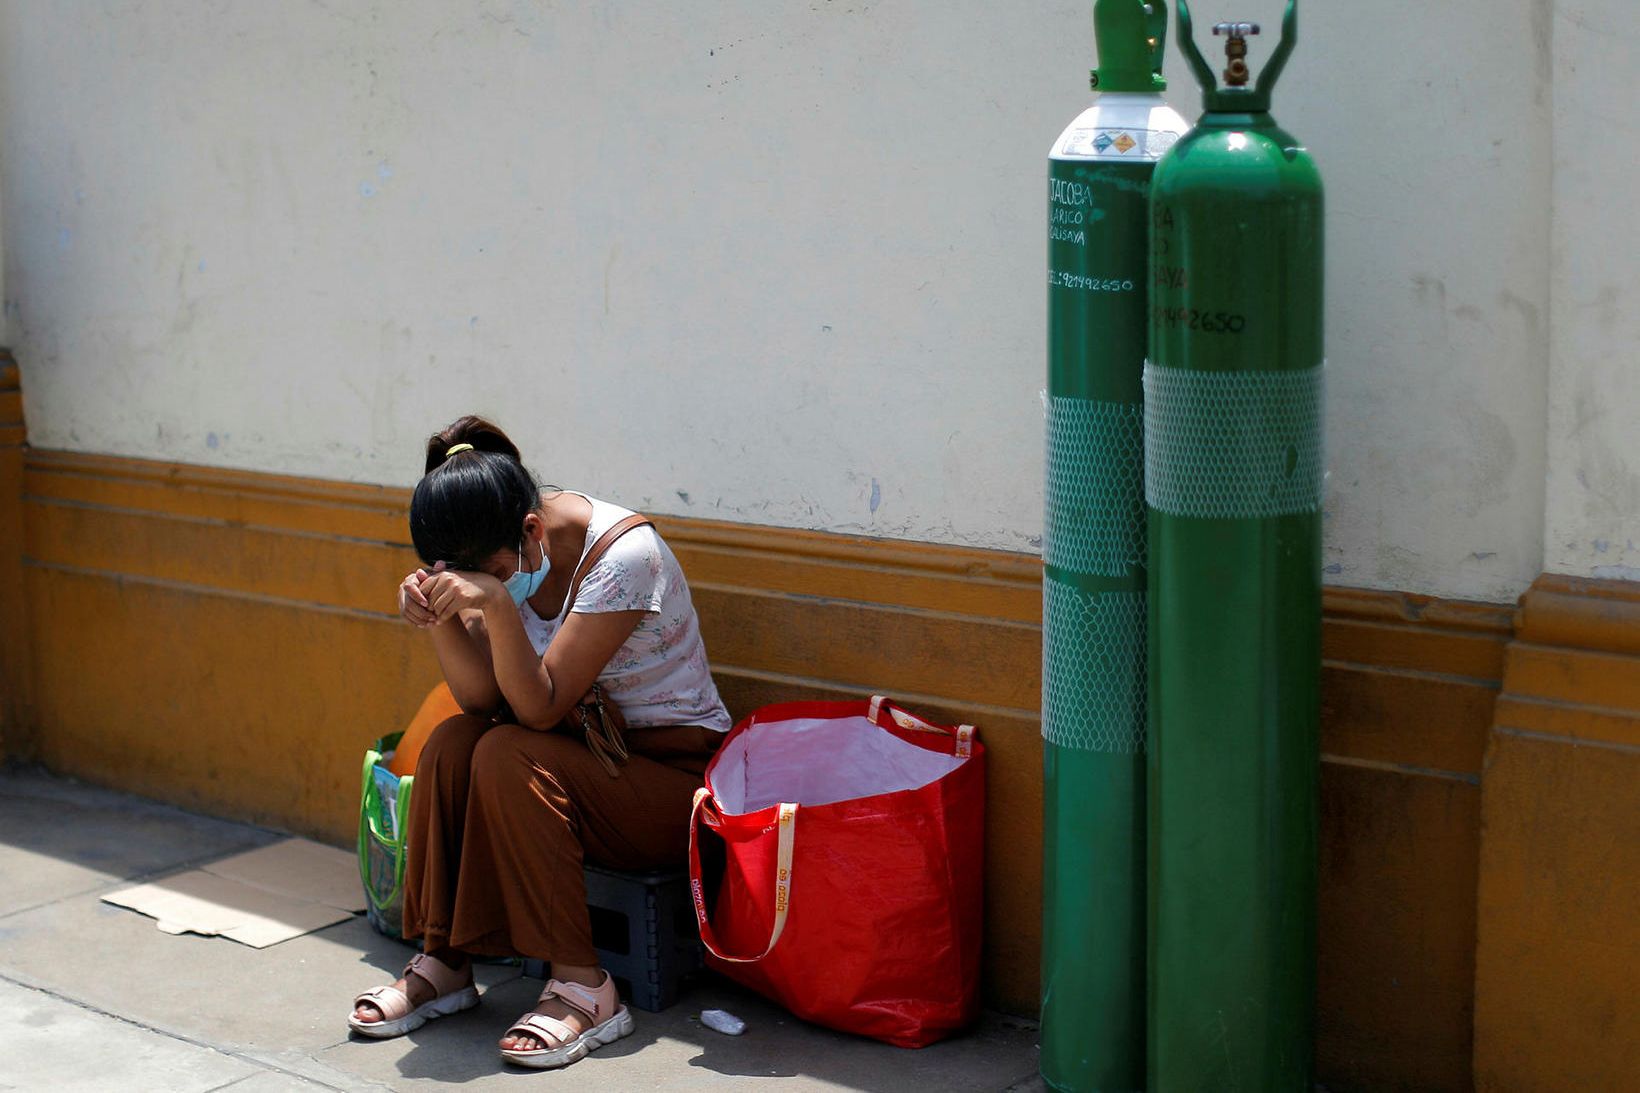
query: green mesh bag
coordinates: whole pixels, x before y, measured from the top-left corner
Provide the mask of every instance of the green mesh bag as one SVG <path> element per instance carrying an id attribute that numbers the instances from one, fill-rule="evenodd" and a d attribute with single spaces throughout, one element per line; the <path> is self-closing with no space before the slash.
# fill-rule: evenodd
<path id="1" fill-rule="evenodd" d="M 395 939 L 402 938 L 403 886 L 407 849 L 403 831 L 407 824 L 414 776 L 398 777 L 382 762 L 398 744 L 404 734 L 395 733 L 379 739 L 364 756 L 357 851 L 361 878 L 367 903 L 367 919 L 378 932 Z"/>

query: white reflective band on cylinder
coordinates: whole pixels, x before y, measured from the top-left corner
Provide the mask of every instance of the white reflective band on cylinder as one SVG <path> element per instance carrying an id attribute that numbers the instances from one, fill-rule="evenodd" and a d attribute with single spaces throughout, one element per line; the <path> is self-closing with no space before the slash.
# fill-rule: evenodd
<path id="1" fill-rule="evenodd" d="M 1213 519 L 1264 518 L 1319 511 L 1323 488 L 1323 364 L 1302 370 L 1222 372 L 1161 366 L 1147 361 L 1144 367 L 1145 498 L 1150 507 L 1169 515 Z"/>
<path id="2" fill-rule="evenodd" d="M 1140 404 L 1055 396 L 1049 400 L 1046 428 L 1046 495 L 1050 500 L 1044 515 L 1043 558 L 1047 564 L 1072 572 L 1111 577 L 1126 577 L 1132 568 L 1145 563 L 1145 521 L 1142 477 L 1144 460 L 1143 409 Z"/>
<path id="3" fill-rule="evenodd" d="M 1044 581 L 1044 623 L 1041 731 L 1043 738 L 1059 747 L 1118 754 L 1137 754 L 1145 751 L 1146 729 L 1147 599 L 1145 591 L 1087 592 L 1045 574 Z"/>

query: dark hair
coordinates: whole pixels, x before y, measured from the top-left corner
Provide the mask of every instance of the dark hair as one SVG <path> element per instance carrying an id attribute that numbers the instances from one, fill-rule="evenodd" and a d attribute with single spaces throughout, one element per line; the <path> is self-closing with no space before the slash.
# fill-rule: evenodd
<path id="1" fill-rule="evenodd" d="M 467 414 L 428 440 L 424 475 L 415 488 L 410 506 L 410 532 L 417 554 L 429 566 L 441 560 L 454 569 L 475 570 L 496 552 L 517 545 L 521 539 L 523 518 L 539 504 L 540 486 L 522 465 L 517 447 L 498 427 L 481 418 Z M 451 447 L 472 445 L 451 455 Z"/>

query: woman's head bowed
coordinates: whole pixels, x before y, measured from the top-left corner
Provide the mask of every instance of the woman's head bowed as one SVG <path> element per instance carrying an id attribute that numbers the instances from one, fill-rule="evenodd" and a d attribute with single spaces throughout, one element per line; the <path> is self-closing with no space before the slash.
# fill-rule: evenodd
<path id="1" fill-rule="evenodd" d="M 428 439 L 424 475 L 413 492 L 410 513 L 411 538 L 418 555 L 429 566 L 441 560 L 454 569 L 475 570 L 499 550 L 512 550 L 522 539 L 524 518 L 540 503 L 540 487 L 522 464 L 517 446 L 496 425 L 476 416 L 467 414 Z"/>

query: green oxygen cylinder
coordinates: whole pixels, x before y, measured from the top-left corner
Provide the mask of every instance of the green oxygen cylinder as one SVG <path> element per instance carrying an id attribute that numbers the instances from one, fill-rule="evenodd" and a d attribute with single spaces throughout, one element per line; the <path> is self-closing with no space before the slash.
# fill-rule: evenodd
<path id="1" fill-rule="evenodd" d="M 1099 65 L 1091 80 L 1096 98 L 1055 141 L 1049 159 L 1049 318 L 1043 604 L 1044 884 L 1040 1069 L 1048 1085 L 1057 1090 L 1139 1090 L 1144 1086 L 1144 961 L 1145 513 L 1143 500 L 1141 379 L 1146 339 L 1147 190 L 1157 158 L 1186 131 L 1184 120 L 1163 101 L 1160 71 L 1167 17 L 1164 0 L 1100 0 L 1093 6 Z"/>
<path id="2" fill-rule="evenodd" d="M 1311 1089 L 1315 964 L 1322 489 L 1323 224 L 1321 179 L 1306 150 L 1268 113 L 1272 88 L 1296 40 L 1296 0 L 1285 7 L 1281 40 L 1252 88 L 1245 58 L 1253 23 L 1221 23 L 1213 31 L 1227 40 L 1226 86 L 1221 87 L 1194 42 L 1188 4 L 1177 0 L 1180 44 L 1204 90 L 1204 115 L 1157 165 L 1151 189 L 1151 308 L 1145 377 L 1145 487 L 1149 518 L 1149 1085 L 1157 1091 Z"/>

